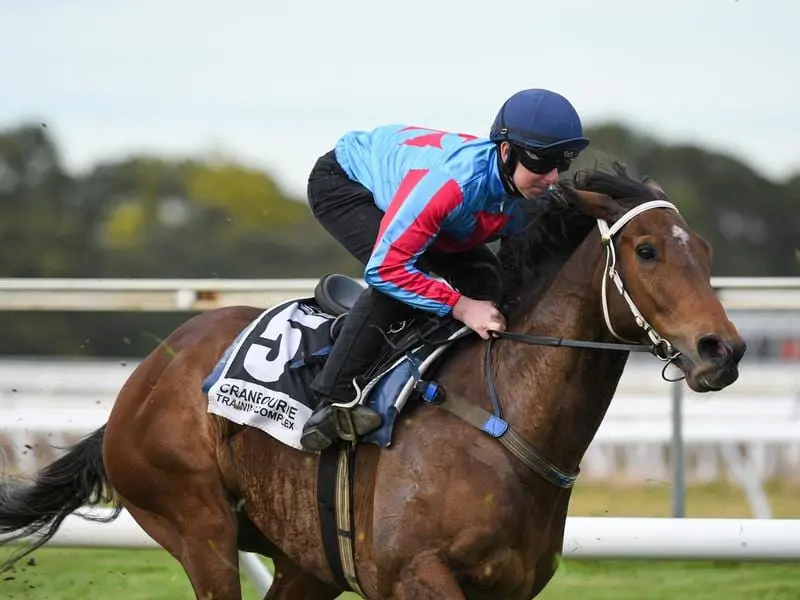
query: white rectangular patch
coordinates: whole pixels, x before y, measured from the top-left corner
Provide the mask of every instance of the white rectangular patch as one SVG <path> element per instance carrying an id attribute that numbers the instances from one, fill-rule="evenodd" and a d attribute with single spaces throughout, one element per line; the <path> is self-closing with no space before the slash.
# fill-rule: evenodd
<path id="1" fill-rule="evenodd" d="M 225 378 L 218 381 L 209 391 L 209 403 L 208 412 L 221 416 L 238 424 L 256 427 L 288 445 L 301 450 L 300 439 L 303 426 L 312 413 L 311 409 L 291 397 L 250 382 L 242 382 L 238 380 Z"/>
<path id="2" fill-rule="evenodd" d="M 303 426 L 312 413 L 302 390 L 289 377 L 289 364 L 302 358 L 303 330 L 307 336 L 321 335 L 328 336 L 328 327 L 332 316 L 311 312 L 308 306 L 296 300 L 264 312 L 240 334 L 227 355 L 224 366 L 219 376 L 208 389 L 208 411 L 242 425 L 253 426 L 294 448 L 301 449 L 300 438 Z"/>

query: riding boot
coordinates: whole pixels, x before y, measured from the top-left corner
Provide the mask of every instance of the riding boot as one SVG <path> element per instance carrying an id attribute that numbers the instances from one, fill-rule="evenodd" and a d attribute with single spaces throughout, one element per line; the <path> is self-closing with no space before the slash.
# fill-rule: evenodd
<path id="1" fill-rule="evenodd" d="M 381 417 L 377 412 L 361 403 L 350 409 L 330 406 L 334 403 L 348 403 L 357 397 L 353 380 L 362 375 L 370 367 L 381 350 L 384 338 L 381 332 L 385 332 L 391 324 L 406 317 L 411 309 L 386 295 L 368 287 L 359 297 L 347 315 L 341 330 L 322 370 L 309 385 L 320 396 L 320 403 L 303 428 L 301 444 L 307 451 L 321 451 L 339 438 L 352 440 L 379 427 L 381 423 Z"/>

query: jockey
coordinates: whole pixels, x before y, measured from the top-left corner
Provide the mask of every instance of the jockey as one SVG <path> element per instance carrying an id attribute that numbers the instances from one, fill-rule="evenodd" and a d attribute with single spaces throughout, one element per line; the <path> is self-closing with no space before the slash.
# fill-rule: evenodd
<path id="1" fill-rule="evenodd" d="M 351 131 L 338 140 L 335 149 L 320 157 L 309 176 L 308 197 L 312 212 L 326 230 L 363 264 L 366 288 L 348 314 L 325 365 L 311 385 L 322 401 L 304 427 L 300 442 L 307 451 L 321 451 L 340 436 L 339 425 L 346 418 L 348 431 L 363 435 L 381 426 L 381 416 L 362 404 L 334 415 L 331 404 L 351 402 L 356 396 L 353 380 L 363 374 L 381 350 L 384 331 L 393 323 L 406 319 L 416 310 L 456 318 L 487 340 L 490 330 L 505 330 L 505 318 L 496 306 L 501 289 L 497 257 L 485 244 L 516 232 L 526 223 L 519 201 L 535 201 L 588 145 L 579 116 L 569 101 L 557 93 L 542 89 L 528 89 L 513 94 L 500 108 L 487 139 L 411 126 L 395 125 L 379 127 L 371 131 Z"/>

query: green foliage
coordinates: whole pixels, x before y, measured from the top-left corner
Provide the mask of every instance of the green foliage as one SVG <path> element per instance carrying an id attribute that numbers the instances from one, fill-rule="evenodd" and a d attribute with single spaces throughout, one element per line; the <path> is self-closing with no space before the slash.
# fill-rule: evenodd
<path id="1" fill-rule="evenodd" d="M 245 278 L 315 277 L 334 270 L 358 276 L 359 266 L 312 218 L 306 203 L 286 196 L 266 174 L 240 165 L 168 160 L 151 156 L 135 156 L 119 162 L 99 164 L 86 177 L 72 178 L 64 173 L 55 145 L 44 128 L 32 124 L 0 135 L 0 277 Z M 143 356 L 167 333 L 187 318 L 188 314 L 22 313 L 0 314 L 0 354 L 52 354 L 70 356 Z"/>
<path id="2" fill-rule="evenodd" d="M 57 150 L 45 131 L 38 127 L 26 127 L 0 136 L 0 248 L 0 276 L 21 276 L 41 277 L 69 271 L 70 257 L 84 249 L 86 243 L 81 237 L 81 218 L 71 210 L 70 204 L 74 190 L 70 179 L 63 172 Z"/>
<path id="3" fill-rule="evenodd" d="M 144 208 L 141 202 L 130 201 L 119 204 L 111 210 L 102 228 L 103 234 L 102 236 L 109 248 L 130 248 L 135 246 L 140 240 L 147 226 Z"/>
<path id="4" fill-rule="evenodd" d="M 213 165 L 205 165 L 195 164 L 188 167 L 185 172 L 186 191 L 188 196 L 200 204 L 224 210 L 232 219 L 236 226 L 243 229 L 291 226 L 308 218 L 308 210 L 299 203 L 285 202 L 275 183 L 264 173 L 233 164 Z"/>

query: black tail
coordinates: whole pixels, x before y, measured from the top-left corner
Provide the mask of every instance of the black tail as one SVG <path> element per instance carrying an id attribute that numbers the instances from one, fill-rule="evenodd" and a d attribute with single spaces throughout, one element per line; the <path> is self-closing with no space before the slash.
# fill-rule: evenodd
<path id="1" fill-rule="evenodd" d="M 105 430 L 103 426 L 70 448 L 69 452 L 40 471 L 32 481 L 25 481 L 21 478 L 9 478 L 0 483 L 0 546 L 30 537 L 27 544 L 0 565 L 0 573 L 9 569 L 19 560 L 43 545 L 51 539 L 67 516 L 81 507 L 113 501 L 113 494 L 107 485 L 107 478 L 102 458 L 102 444 Z M 108 522 L 116 518 L 122 509 L 118 502 L 114 502 L 114 512 L 108 517 L 83 517 L 102 522 Z"/>

